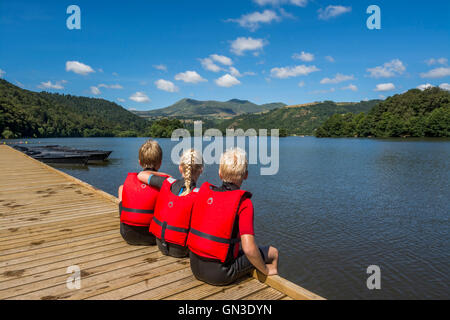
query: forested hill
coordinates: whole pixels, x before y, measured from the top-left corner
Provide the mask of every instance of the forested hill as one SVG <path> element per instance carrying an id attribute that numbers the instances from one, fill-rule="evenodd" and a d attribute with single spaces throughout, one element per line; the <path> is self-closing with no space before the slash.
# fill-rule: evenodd
<path id="1" fill-rule="evenodd" d="M 167 117 L 174 117 L 182 119 L 191 118 L 223 118 L 232 117 L 246 113 L 256 113 L 268 111 L 285 106 L 283 103 L 272 103 L 260 105 L 255 104 L 247 100 L 232 99 L 225 102 L 215 101 L 202 101 L 191 99 L 183 99 L 168 107 L 160 109 L 147 111 L 134 111 L 134 113 L 142 117 L 148 118 Z"/>
<path id="2" fill-rule="evenodd" d="M 412 89 L 403 94 L 393 96 L 389 98 L 377 105 L 366 114 L 358 114 L 332 115 L 317 131 L 315 136 L 322 137 L 425 137 L 450 137 L 450 92 L 434 87 L 422 91 L 418 89 Z"/>
<path id="3" fill-rule="evenodd" d="M 241 129 L 246 130 L 250 128 L 257 129 L 280 129 L 280 136 L 291 135 L 312 135 L 315 129 L 322 125 L 332 114 L 344 114 L 350 112 L 356 113 L 368 111 L 381 100 L 371 100 L 369 101 L 363 101 L 356 103 L 337 103 L 330 101 L 326 101 L 319 103 L 313 103 L 302 105 L 288 106 L 280 108 L 261 114 L 245 114 L 222 122 L 218 125 L 221 130 L 228 128 Z"/>
<path id="4" fill-rule="evenodd" d="M 131 136 L 143 134 L 149 129 L 150 123 L 114 103 L 105 100 L 68 95 L 52 94 L 44 92 L 35 92 L 22 89 L 0 78 L 0 138 L 43 137 L 65 137 L 118 136 Z"/>

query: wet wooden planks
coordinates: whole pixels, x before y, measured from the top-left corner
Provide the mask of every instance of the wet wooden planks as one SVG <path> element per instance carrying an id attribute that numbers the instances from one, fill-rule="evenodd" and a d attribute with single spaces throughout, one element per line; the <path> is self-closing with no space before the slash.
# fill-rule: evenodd
<path id="1" fill-rule="evenodd" d="M 225 287 L 212 286 L 199 281 L 191 273 L 188 259 L 180 259 L 164 256 L 154 247 L 142 247 L 130 246 L 123 241 L 119 233 L 117 199 L 73 177 L 37 161 L 3 144 L 0 148 L 0 299 L 169 299 L 193 300 L 198 299 L 253 299 L 257 300 L 272 299 L 320 299 L 320 297 L 280 277 L 264 277 L 258 273 Z M 81 271 L 81 289 L 69 289 L 66 282 L 71 275 L 66 269 L 71 266 L 78 266 Z"/>

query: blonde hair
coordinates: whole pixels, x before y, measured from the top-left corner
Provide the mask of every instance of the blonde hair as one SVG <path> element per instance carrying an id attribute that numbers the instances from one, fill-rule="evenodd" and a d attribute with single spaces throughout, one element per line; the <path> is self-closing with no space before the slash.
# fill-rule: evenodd
<path id="1" fill-rule="evenodd" d="M 241 183 L 245 176 L 247 172 L 248 168 L 248 162 L 246 156 L 246 152 L 239 148 L 233 148 L 225 151 L 221 156 L 220 160 L 219 173 L 221 174 L 223 182 L 229 182 L 237 184 Z"/>
<path id="2" fill-rule="evenodd" d="M 156 169 L 161 165 L 162 159 L 162 150 L 160 146 L 156 141 L 150 139 L 142 145 L 139 150 L 139 160 L 140 164 L 143 168 L 147 168 Z"/>
<path id="3" fill-rule="evenodd" d="M 191 192 L 191 182 L 197 180 L 198 176 L 202 173 L 203 169 L 203 160 L 200 153 L 199 153 L 194 149 L 190 149 L 185 151 L 182 156 L 180 160 L 180 164 L 183 174 L 185 181 L 185 189 L 180 196 L 185 196 Z"/>

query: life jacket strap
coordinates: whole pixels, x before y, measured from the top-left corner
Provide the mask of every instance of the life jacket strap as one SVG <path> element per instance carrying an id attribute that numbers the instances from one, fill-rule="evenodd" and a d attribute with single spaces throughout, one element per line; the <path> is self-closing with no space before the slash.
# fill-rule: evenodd
<path id="1" fill-rule="evenodd" d="M 190 231 L 193 234 L 211 241 L 232 245 L 233 244 L 238 243 L 241 241 L 240 238 L 236 238 L 228 239 L 214 236 L 191 228 Z"/>
<path id="2" fill-rule="evenodd" d="M 138 209 L 128 208 L 123 206 L 123 205 L 120 207 L 121 211 L 123 211 L 136 213 L 145 214 L 153 214 L 154 212 L 154 210 Z"/>
<path id="3" fill-rule="evenodd" d="M 157 224 L 162 227 L 165 225 L 165 229 L 182 233 L 188 233 L 189 231 L 189 229 L 182 228 L 173 226 L 172 225 L 168 225 L 167 222 L 164 222 L 164 223 L 160 221 L 155 217 L 153 217 L 153 221 Z"/>
<path id="4" fill-rule="evenodd" d="M 161 250 L 164 255 L 168 255 L 169 253 L 168 246 L 165 240 L 165 233 L 167 226 L 167 222 L 163 222 L 162 226 L 161 235 L 161 243 L 162 247 Z"/>

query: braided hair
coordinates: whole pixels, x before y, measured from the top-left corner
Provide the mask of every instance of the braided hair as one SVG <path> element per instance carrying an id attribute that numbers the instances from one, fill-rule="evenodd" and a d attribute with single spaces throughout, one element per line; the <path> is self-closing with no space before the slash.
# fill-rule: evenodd
<path id="1" fill-rule="evenodd" d="M 191 149 L 184 152 L 180 160 L 180 164 L 185 182 L 185 188 L 180 196 L 184 196 L 188 195 L 191 191 L 191 185 L 192 181 L 196 181 L 198 177 L 201 173 L 203 169 L 203 160 L 198 152 L 194 149 Z"/>

